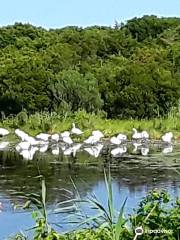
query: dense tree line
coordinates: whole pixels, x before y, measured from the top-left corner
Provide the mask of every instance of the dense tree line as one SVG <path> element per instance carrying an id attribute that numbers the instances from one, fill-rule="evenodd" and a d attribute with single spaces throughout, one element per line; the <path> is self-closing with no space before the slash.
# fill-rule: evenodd
<path id="1" fill-rule="evenodd" d="M 74 27 L 75 26 L 58 29 L 53 29 L 47 30 L 35 27 L 29 24 L 16 23 L 12 26 L 0 27 L 0 111 L 5 113 L 6 116 L 10 114 L 16 114 L 25 108 L 29 113 L 40 111 L 56 111 L 61 114 L 65 111 L 75 111 L 79 109 L 84 109 L 88 112 L 97 112 L 100 110 L 104 110 L 109 118 L 150 118 L 162 115 L 166 115 L 170 109 L 178 104 L 180 96 L 180 18 L 158 18 L 155 16 L 143 16 L 145 17 L 131 19 L 125 24 L 120 24 L 116 23 L 114 27 L 103 27 L 95 26 L 86 28 Z"/>

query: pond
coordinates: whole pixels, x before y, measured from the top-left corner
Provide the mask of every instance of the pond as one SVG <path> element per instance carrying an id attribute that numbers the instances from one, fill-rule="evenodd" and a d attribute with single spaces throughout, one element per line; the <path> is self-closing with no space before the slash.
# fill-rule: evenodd
<path id="1" fill-rule="evenodd" d="M 13 145 L 0 152 L 0 201 L 2 204 L 0 211 L 0 239 L 6 239 L 6 237 L 15 233 L 21 230 L 25 230 L 33 226 L 34 223 L 31 217 L 31 213 L 27 211 L 14 210 L 13 203 L 21 203 L 14 193 L 21 190 L 23 193 L 40 192 L 40 184 L 39 179 L 35 177 L 42 174 L 45 178 L 47 189 L 47 210 L 53 209 L 57 203 L 74 197 L 74 195 L 64 189 L 74 192 L 72 181 L 73 179 L 82 198 L 86 198 L 94 193 L 101 202 L 106 206 L 106 190 L 104 180 L 104 168 L 108 168 L 110 163 L 113 180 L 114 204 L 116 209 L 119 210 L 126 197 L 128 197 L 125 212 L 127 215 L 133 212 L 133 209 L 137 207 L 140 200 L 145 196 L 147 192 L 154 188 L 159 188 L 167 190 L 174 199 L 180 195 L 180 178 L 175 170 L 180 169 L 180 145 L 168 146 L 164 146 L 158 143 L 148 145 L 148 151 L 143 155 L 142 146 L 135 149 L 131 142 L 126 145 L 127 151 L 116 155 L 112 155 L 113 146 L 108 145 L 104 145 L 100 152 L 95 156 L 91 153 L 92 151 L 82 148 L 75 154 L 72 152 L 66 155 L 61 151 L 56 155 L 52 155 L 53 146 L 50 146 L 45 153 L 37 151 L 32 160 L 25 160 L 15 149 Z M 61 225 L 60 231 L 65 231 L 73 228 L 72 224 L 66 224 L 62 221 L 69 213 L 55 214 L 49 213 L 49 222 L 57 223 Z M 91 216 L 91 210 L 85 209 Z"/>

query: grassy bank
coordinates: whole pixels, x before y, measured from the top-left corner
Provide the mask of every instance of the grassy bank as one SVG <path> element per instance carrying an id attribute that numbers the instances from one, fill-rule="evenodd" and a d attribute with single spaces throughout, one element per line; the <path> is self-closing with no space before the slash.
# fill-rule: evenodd
<path id="1" fill-rule="evenodd" d="M 28 116 L 26 112 L 21 112 L 15 117 L 10 117 L 0 121 L 0 127 L 4 127 L 10 130 L 12 134 L 16 128 L 20 128 L 30 134 L 34 136 L 40 132 L 47 132 L 51 133 L 62 132 L 71 129 L 72 125 L 72 122 L 75 122 L 78 127 L 82 129 L 84 133 L 82 137 L 83 139 L 91 134 L 92 130 L 97 129 L 101 130 L 104 133 L 105 137 L 109 137 L 118 133 L 122 132 L 128 135 L 129 138 L 131 138 L 132 132 L 133 127 L 140 131 L 145 130 L 149 132 L 152 139 L 160 139 L 163 133 L 168 131 L 172 131 L 176 140 L 180 139 L 180 114 L 169 114 L 169 116 L 165 118 L 160 118 L 148 120 L 124 120 L 106 119 L 101 112 L 97 115 L 93 114 L 88 114 L 84 111 L 79 111 L 75 113 L 65 114 L 61 116 L 55 113 L 38 113 Z"/>

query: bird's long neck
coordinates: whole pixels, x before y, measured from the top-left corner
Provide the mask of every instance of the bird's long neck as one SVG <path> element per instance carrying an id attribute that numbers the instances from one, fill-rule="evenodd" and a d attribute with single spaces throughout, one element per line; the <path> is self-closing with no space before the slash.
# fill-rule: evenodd
<path id="1" fill-rule="evenodd" d="M 134 127 L 133 129 L 134 133 L 137 133 L 137 131 Z"/>

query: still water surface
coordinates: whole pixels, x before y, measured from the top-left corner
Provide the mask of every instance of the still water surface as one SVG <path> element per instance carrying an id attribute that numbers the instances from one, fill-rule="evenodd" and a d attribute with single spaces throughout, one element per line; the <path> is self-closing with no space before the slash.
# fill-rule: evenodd
<path id="1" fill-rule="evenodd" d="M 128 197 L 126 208 L 126 215 L 132 213 L 133 208 L 137 207 L 140 200 L 145 196 L 147 192 L 154 188 L 160 188 L 165 189 L 170 193 L 173 199 L 180 195 L 180 178 L 174 169 L 180 169 L 180 146 L 176 145 L 171 153 L 163 154 L 160 146 L 151 146 L 148 156 L 142 156 L 139 151 L 133 153 L 131 147 L 128 147 L 128 152 L 119 157 L 112 157 L 109 153 L 111 149 L 107 145 L 102 151 L 100 155 L 96 158 L 81 150 L 75 157 L 71 156 L 65 156 L 61 154 L 57 156 L 53 156 L 50 151 L 43 154 L 37 153 L 32 161 L 23 160 L 22 156 L 12 150 L 0 151 L 0 200 L 2 207 L 0 214 L 0 239 L 6 239 L 6 237 L 21 230 L 25 230 L 33 226 L 34 223 L 31 217 L 31 213 L 26 211 L 14 210 L 12 205 L 21 201 L 15 197 L 14 192 L 21 191 L 27 193 L 40 191 L 40 187 L 39 180 L 35 177 L 41 174 L 45 176 L 47 188 L 47 207 L 49 210 L 54 208 L 55 204 L 61 201 L 75 197 L 61 189 L 65 188 L 73 192 L 73 186 L 71 178 L 74 180 L 82 198 L 86 198 L 94 192 L 99 200 L 106 205 L 106 193 L 103 174 L 104 167 L 108 167 L 110 162 L 113 179 L 114 204 L 116 209 L 119 209 L 123 201 Z M 66 225 L 62 223 L 66 214 L 49 214 L 49 221 L 61 224 L 64 231 L 73 228 L 70 224 Z M 94 213 L 86 209 L 90 215 Z"/>

